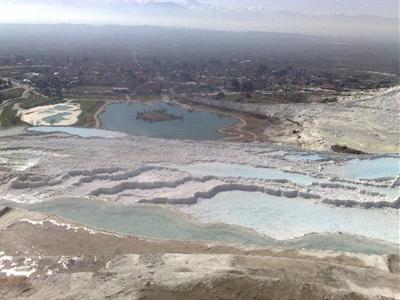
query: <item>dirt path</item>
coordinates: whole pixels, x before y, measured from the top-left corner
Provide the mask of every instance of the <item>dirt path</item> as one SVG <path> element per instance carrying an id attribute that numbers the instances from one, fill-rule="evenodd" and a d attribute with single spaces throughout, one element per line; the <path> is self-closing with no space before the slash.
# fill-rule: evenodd
<path id="1" fill-rule="evenodd" d="M 254 142 L 259 140 L 258 135 L 253 132 L 249 131 L 245 129 L 248 124 L 246 119 L 236 114 L 234 115 L 230 115 L 230 116 L 237 118 L 240 122 L 229 127 L 221 128 L 217 129 L 218 132 L 225 135 L 229 135 L 230 136 L 224 139 L 226 141 L 239 141 Z"/>
<path id="2" fill-rule="evenodd" d="M 94 113 L 93 118 L 95 121 L 95 128 L 101 128 L 102 124 L 100 119 L 99 116 L 99 115 L 105 111 L 107 106 L 110 103 L 108 102 L 104 103 L 103 103 L 99 109 Z"/>

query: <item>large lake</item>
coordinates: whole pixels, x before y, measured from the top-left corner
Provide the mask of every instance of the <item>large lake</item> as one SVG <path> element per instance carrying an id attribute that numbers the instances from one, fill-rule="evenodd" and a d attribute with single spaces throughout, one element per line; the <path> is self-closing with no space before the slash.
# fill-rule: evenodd
<path id="1" fill-rule="evenodd" d="M 239 121 L 237 119 L 210 112 L 189 110 L 181 106 L 169 103 L 159 102 L 153 102 L 151 103 L 114 103 L 107 106 L 106 109 L 99 117 L 102 123 L 102 128 L 117 131 L 121 131 L 132 134 L 158 138 L 177 139 L 210 140 L 222 139 L 226 136 L 218 132 L 217 129 L 234 125 Z M 180 119 L 152 122 L 137 118 L 139 112 L 162 111 L 167 114 L 178 117 Z"/>

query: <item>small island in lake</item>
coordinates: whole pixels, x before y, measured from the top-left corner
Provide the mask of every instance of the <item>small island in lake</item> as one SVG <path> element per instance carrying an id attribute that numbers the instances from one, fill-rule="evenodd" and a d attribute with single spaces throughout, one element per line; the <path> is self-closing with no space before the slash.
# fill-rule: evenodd
<path id="1" fill-rule="evenodd" d="M 167 113 L 165 109 L 158 109 L 156 110 L 140 112 L 137 112 L 136 117 L 136 119 L 141 119 L 145 121 L 152 122 L 158 122 L 175 120 L 184 118 L 182 117 L 184 116 L 179 116 Z"/>

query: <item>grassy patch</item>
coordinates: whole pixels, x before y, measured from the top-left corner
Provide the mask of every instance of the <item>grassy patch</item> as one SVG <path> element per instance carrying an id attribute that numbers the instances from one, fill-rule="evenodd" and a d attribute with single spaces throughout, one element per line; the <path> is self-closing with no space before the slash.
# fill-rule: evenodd
<path id="1" fill-rule="evenodd" d="M 1 103 L 6 100 L 16 98 L 22 97 L 21 96 L 24 91 L 24 89 L 22 88 L 16 88 L 5 91 L 0 91 L 0 103 Z"/>
<path id="2" fill-rule="evenodd" d="M 74 125 L 77 126 L 87 126 L 94 125 L 94 120 L 93 116 L 96 112 L 103 104 L 105 102 L 99 101 L 86 101 L 82 100 L 84 101 L 76 101 L 76 103 L 79 103 L 81 107 L 82 111 L 78 118 L 78 122 Z"/>
<path id="3" fill-rule="evenodd" d="M 9 107 L 5 107 L 2 112 L 0 116 L 0 123 L 1 127 L 7 128 L 12 126 L 25 124 L 25 123 L 21 121 L 19 117 L 16 116 L 17 112 L 17 110 L 14 110 Z"/>
<path id="4" fill-rule="evenodd" d="M 244 97 L 242 95 L 238 94 L 229 94 L 227 95 L 226 95 L 222 98 L 220 100 L 230 101 L 234 102 L 238 102 L 242 101 Z"/>
<path id="5" fill-rule="evenodd" d="M 88 85 L 90 86 L 77 86 L 70 89 L 70 92 L 75 93 L 81 93 L 85 94 L 86 93 L 90 94 L 94 94 L 98 93 L 101 94 L 112 89 L 112 87 L 98 86 L 94 85 L 92 86 Z"/>
<path id="6" fill-rule="evenodd" d="M 100 99 L 107 100 L 126 100 L 126 96 L 122 95 L 115 95 L 95 94 L 79 94 L 75 93 L 65 92 L 64 95 L 65 98 L 77 100 L 81 101 L 90 100 L 96 100 Z"/>
<path id="7" fill-rule="evenodd" d="M 63 94 L 67 98 L 83 100 L 83 101 L 87 99 L 92 100 L 102 99 L 107 100 L 111 100 L 126 99 L 126 95 L 118 95 L 110 94 L 109 92 L 112 88 L 113 87 L 99 86 L 94 85 L 90 86 L 77 86 L 72 88 Z"/>
<path id="8" fill-rule="evenodd" d="M 24 109 L 28 109 L 39 106 L 54 104 L 65 102 L 61 99 L 57 98 L 47 98 L 40 95 L 38 95 L 31 93 L 28 98 L 23 101 L 20 102 L 20 107 Z"/>

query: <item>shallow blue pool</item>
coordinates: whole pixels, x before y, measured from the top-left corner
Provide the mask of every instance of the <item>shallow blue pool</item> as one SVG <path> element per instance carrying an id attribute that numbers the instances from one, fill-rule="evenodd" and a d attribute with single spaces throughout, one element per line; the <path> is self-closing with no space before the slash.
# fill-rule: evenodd
<path id="1" fill-rule="evenodd" d="M 82 137 L 96 137 L 113 138 L 125 136 L 126 134 L 118 132 L 107 130 L 92 128 L 71 127 L 55 126 L 39 126 L 37 127 L 29 127 L 27 131 L 33 131 L 46 133 L 59 132 L 67 133 L 72 135 L 76 135 Z"/>
<path id="2" fill-rule="evenodd" d="M 383 158 L 369 159 L 357 159 L 351 160 L 342 165 L 333 165 L 326 167 L 326 171 L 333 173 L 342 177 L 353 179 L 371 179 L 387 177 L 393 177 L 397 176 L 400 172 L 400 158 L 392 157 L 381 157 Z"/>

